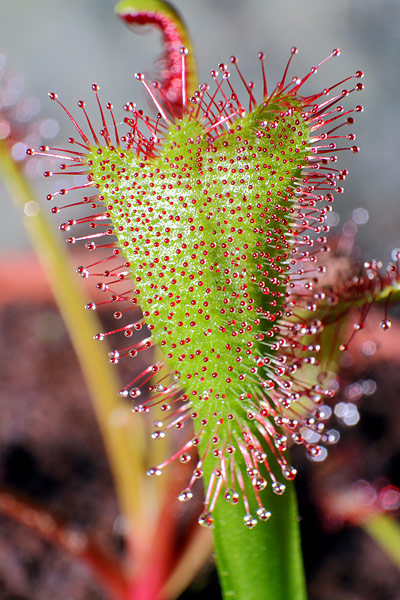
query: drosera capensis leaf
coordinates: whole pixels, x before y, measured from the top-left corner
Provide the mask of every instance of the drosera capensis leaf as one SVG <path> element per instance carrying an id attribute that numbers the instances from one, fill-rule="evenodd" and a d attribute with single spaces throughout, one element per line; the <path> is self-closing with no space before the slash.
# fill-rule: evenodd
<path id="1" fill-rule="evenodd" d="M 191 479 L 180 498 L 190 500 L 194 482 L 202 476 L 205 459 L 213 461 L 201 524 L 212 525 L 212 511 L 220 495 L 243 497 L 245 524 L 252 529 L 257 518 L 249 513 L 243 477 L 250 479 L 260 515 L 266 510 L 258 496 L 268 482 L 279 496 L 285 488 L 270 464 L 277 461 L 285 479 L 292 480 L 296 474 L 284 454 L 289 442 L 302 443 L 313 456 L 321 452 L 318 444 L 309 442 L 302 434 L 303 427 L 324 429 L 318 418 L 318 405 L 329 390 L 323 387 L 323 373 L 311 384 L 296 375 L 303 365 L 317 365 L 318 344 L 303 343 L 306 335 L 321 335 L 323 323 L 308 316 L 317 310 L 317 303 L 309 304 L 318 275 L 317 254 L 326 252 L 324 219 L 332 203 L 336 179 L 343 180 L 344 174 L 331 166 L 331 153 L 344 122 L 331 115 L 344 93 L 326 99 L 335 88 L 304 98 L 298 93 L 315 68 L 303 78 L 285 82 L 287 70 L 275 89 L 258 103 L 232 56 L 232 65 L 242 83 L 250 105 L 247 110 L 233 87 L 227 65 L 219 64 L 220 74 L 213 70 L 214 91 L 204 84 L 174 120 L 159 112 L 155 118 L 147 117 L 131 103 L 125 105 L 127 133 L 119 137 L 111 105 L 107 105 L 115 132 L 109 131 L 99 99 L 104 144 L 100 144 L 82 101 L 78 102 L 90 127 L 90 139 L 70 114 L 81 138 L 78 150 L 65 156 L 76 166 L 89 170 L 85 189 L 95 192 L 82 202 L 91 204 L 96 213 L 62 225 L 65 230 L 82 223 L 90 223 L 90 234 L 66 239 L 71 244 L 84 242 L 92 252 L 102 243 L 102 252 L 112 252 L 100 264 L 108 263 L 104 283 L 98 284 L 117 304 L 126 302 L 128 308 L 114 312 L 119 324 L 115 330 L 97 335 L 98 339 L 121 333 L 130 339 L 136 331 L 147 330 L 145 338 L 111 352 L 112 363 L 140 354 L 149 358 L 155 345 L 163 352 L 121 390 L 121 395 L 136 400 L 135 411 L 148 411 L 151 405 L 159 405 L 166 417 L 155 422 L 154 438 L 163 438 L 167 431 L 193 421 L 195 431 L 174 456 L 184 462 L 191 460 L 197 447 L 200 451 Z M 77 269 L 85 277 L 99 265 L 97 261 L 90 266 Z M 168 461 L 150 468 L 150 474 L 159 474 Z M 235 455 L 241 457 L 246 468 L 239 475 Z M 336 125 L 329 134 L 323 128 L 334 120 Z M 122 282 L 123 294 L 113 291 Z M 99 85 L 91 86 L 98 99 Z M 357 82 L 352 92 L 362 88 Z M 122 318 L 133 315 L 126 324 Z M 259 473 L 265 468 L 268 478 Z M 146 387 L 149 394 L 142 402 Z"/>

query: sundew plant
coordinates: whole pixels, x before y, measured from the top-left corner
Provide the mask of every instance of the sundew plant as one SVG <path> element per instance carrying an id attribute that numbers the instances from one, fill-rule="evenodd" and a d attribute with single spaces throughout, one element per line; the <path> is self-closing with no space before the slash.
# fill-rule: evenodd
<path id="1" fill-rule="evenodd" d="M 91 85 L 98 104 L 98 115 L 88 115 L 83 101 L 78 101 L 78 114 L 63 105 L 56 93 L 49 93 L 71 120 L 73 132 L 66 145 L 28 150 L 29 155 L 44 155 L 62 162 L 54 172 L 82 176 L 82 183 L 49 193 L 53 214 L 68 215 L 59 228 L 67 233 L 67 244 L 86 246 L 89 260 L 76 270 L 83 278 L 92 278 L 105 300 L 86 304 L 87 311 L 95 311 L 99 303 L 113 306 L 115 326 L 96 335 L 97 342 L 110 343 L 109 362 L 128 363 L 132 374 L 120 390 L 121 402 L 132 403 L 133 419 L 152 418 L 154 443 L 171 436 L 171 456 L 148 466 L 148 475 L 156 478 L 176 462 L 183 463 L 188 478 L 178 496 L 183 504 L 205 493 L 198 524 L 212 530 L 223 596 L 240 600 L 304 600 L 305 595 L 294 485 L 296 470 L 291 464 L 289 446 L 300 445 L 313 458 L 333 441 L 325 429 L 328 412 L 324 407 L 336 391 L 337 354 L 348 346 L 341 329 L 351 308 L 356 308 L 354 331 L 362 327 L 372 303 L 394 301 L 399 295 L 399 252 L 385 271 L 373 260 L 348 279 L 334 280 L 326 276 L 329 266 L 328 213 L 347 176 L 346 156 L 358 152 L 353 131 L 354 117 L 363 110 L 357 94 L 363 89 L 361 70 L 326 88 L 310 93 L 311 79 L 327 60 L 337 60 L 338 48 L 300 77 L 293 77 L 291 67 L 298 49 L 292 48 L 278 84 L 270 85 L 263 53 L 259 52 L 259 82 L 248 82 L 237 57 L 216 65 L 207 82 L 198 85 L 193 52 L 185 27 L 175 10 L 165 2 L 122 0 L 115 11 L 129 25 L 151 24 L 161 30 L 165 50 L 158 82 L 139 72 L 135 77 L 145 89 L 150 102 L 148 114 L 130 100 L 121 108 L 101 101 L 98 83 Z M 381 327 L 391 327 L 386 316 Z"/>

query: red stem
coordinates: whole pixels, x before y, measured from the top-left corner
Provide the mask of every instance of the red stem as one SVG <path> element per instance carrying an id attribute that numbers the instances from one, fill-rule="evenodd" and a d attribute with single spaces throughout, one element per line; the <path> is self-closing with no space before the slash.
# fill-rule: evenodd
<path id="1" fill-rule="evenodd" d="M 88 565 L 94 574 L 107 590 L 113 600 L 128 600 L 128 584 L 121 565 L 89 539 L 83 533 L 74 531 L 58 521 L 47 511 L 29 500 L 12 491 L 0 487 L 0 511 L 4 514 L 27 527 L 48 541 L 58 546 Z"/>
<path id="2" fill-rule="evenodd" d="M 173 565 L 174 553 L 174 541 L 176 529 L 176 518 L 174 509 L 174 505 L 176 501 L 176 489 L 169 491 L 166 498 L 159 516 L 157 524 L 154 529 L 154 535 L 152 539 L 148 540 L 145 551 L 140 560 L 140 564 L 137 569 L 135 578 L 130 582 L 129 589 L 125 600 L 162 600 L 161 591 L 164 587 Z"/>

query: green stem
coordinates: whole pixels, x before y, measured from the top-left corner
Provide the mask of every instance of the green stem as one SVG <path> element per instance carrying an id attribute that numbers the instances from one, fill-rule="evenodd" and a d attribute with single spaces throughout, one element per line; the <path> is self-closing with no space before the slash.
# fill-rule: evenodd
<path id="1" fill-rule="evenodd" d="M 45 269 L 56 300 L 68 329 L 86 381 L 95 409 L 112 469 L 122 512 L 131 524 L 140 520 L 142 500 L 138 483 L 143 475 L 142 456 L 143 452 L 142 429 L 137 428 L 133 430 L 135 419 L 131 419 L 129 431 L 117 421 L 124 409 L 118 397 L 118 383 L 116 375 L 108 361 L 105 347 L 93 340 L 93 335 L 102 329 L 95 314 L 84 311 L 83 306 L 87 302 L 68 262 L 68 258 L 58 239 L 48 225 L 26 179 L 10 157 L 6 145 L 0 142 L 0 173 L 6 188 L 17 207 L 24 216 L 24 222 L 34 247 Z"/>
<path id="2" fill-rule="evenodd" d="M 260 522 L 250 531 L 243 522 L 243 507 L 233 506 L 220 497 L 213 512 L 214 522 L 213 528 L 217 566 L 224 600 L 306 600 L 306 594 L 295 489 L 293 483 L 286 482 L 286 491 L 281 497 L 273 493 L 270 485 L 259 495 L 264 507 L 272 513 L 269 522 Z M 251 483 L 246 484 L 246 494 L 249 500 L 251 515 L 256 516 L 257 504 L 252 499 Z"/>
<path id="3" fill-rule="evenodd" d="M 393 562 L 400 571 L 400 526 L 398 522 L 391 517 L 385 514 L 378 514 L 372 516 L 363 523 L 362 527 L 374 540 L 382 549 Z"/>

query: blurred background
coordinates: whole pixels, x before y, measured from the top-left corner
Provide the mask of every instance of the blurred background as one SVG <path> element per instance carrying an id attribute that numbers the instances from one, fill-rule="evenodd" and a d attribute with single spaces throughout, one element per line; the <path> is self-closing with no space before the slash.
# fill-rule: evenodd
<path id="1" fill-rule="evenodd" d="M 260 68 L 257 53 L 263 50 L 270 88 L 280 79 L 292 46 L 299 47 L 290 74 L 301 76 L 338 46 L 342 56 L 327 62 L 309 82 L 306 92 L 314 93 L 362 68 L 366 90 L 347 99 L 347 107 L 362 103 L 366 111 L 356 117 L 354 129 L 360 154 L 342 153 L 341 165 L 350 170 L 343 195 L 336 197 L 331 223 L 340 225 L 353 216 L 360 225 L 357 241 L 360 257 L 390 260 L 391 249 L 400 245 L 400 228 L 398 155 L 400 124 L 399 106 L 400 4 L 397 0 L 338 0 L 327 2 L 280 0 L 175 0 L 192 35 L 201 81 L 209 81 L 209 71 L 235 53 L 247 80 L 254 80 L 261 92 Z M 124 553 L 121 523 L 109 469 L 89 398 L 65 328 L 40 268 L 29 252 L 29 239 L 0 181 L 2 216 L 0 223 L 0 447 L 0 482 L 27 495 L 67 522 L 73 531 L 86 533 L 118 558 Z M 293 457 L 299 470 L 298 487 L 305 560 L 311 600 L 400 600 L 400 575 L 391 562 L 361 528 L 347 526 L 361 506 L 398 511 L 400 504 L 400 427 L 399 330 L 395 322 L 391 332 L 382 338 L 378 315 L 359 337 L 343 362 L 342 388 L 333 422 L 342 439 L 322 464 L 310 463 L 300 451 Z M 90 83 L 100 83 L 102 100 L 114 103 L 116 116 L 121 118 L 123 103 L 132 100 L 145 109 L 149 104 L 133 74 L 138 70 L 156 75 L 155 59 L 161 54 L 159 33 L 140 29 L 136 36 L 113 15 L 114 0 L 0 0 L 0 70 L 8 68 L 7 93 L 0 92 L 0 109 L 11 110 L 26 139 L 12 148 L 12 154 L 30 177 L 47 214 L 46 194 L 72 183 L 56 176 L 49 182 L 40 175 L 52 166 L 46 158 L 23 162 L 26 147 L 44 143 L 59 146 L 72 134 L 71 124 L 56 104 L 48 100 L 47 93 L 53 90 L 72 112 L 78 99 L 87 100 L 90 114 L 97 114 Z M 86 567 L 24 527 L 0 515 L 0 600 L 106 600 L 107 596 Z M 184 598 L 221 597 L 211 562 Z M 0 137 L 6 135 L 0 112 Z M 26 99 L 12 108 L 17 97 Z"/>

